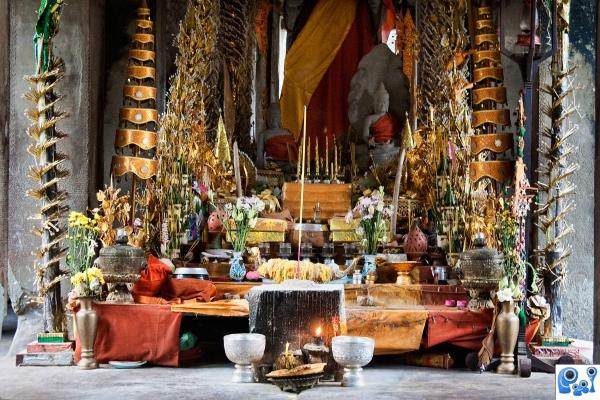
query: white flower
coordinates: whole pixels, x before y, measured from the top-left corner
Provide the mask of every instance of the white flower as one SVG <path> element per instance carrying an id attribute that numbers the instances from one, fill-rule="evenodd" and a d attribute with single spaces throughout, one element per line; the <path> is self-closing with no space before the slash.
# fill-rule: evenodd
<path id="1" fill-rule="evenodd" d="M 360 227 L 357 227 L 356 232 L 359 236 L 363 236 L 364 234 L 364 228 L 362 226 L 358 226 Z"/>
<path id="2" fill-rule="evenodd" d="M 378 212 L 382 212 L 384 209 L 384 203 L 380 201 L 380 203 L 379 201 L 376 208 Z"/>
<path id="3" fill-rule="evenodd" d="M 258 219 L 255 215 L 255 217 L 251 218 L 249 222 L 249 226 L 250 228 L 254 228 L 256 225 Z"/>
<path id="4" fill-rule="evenodd" d="M 265 208 L 265 203 L 261 200 L 257 198 L 256 207 L 256 211 L 258 212 L 262 212 Z"/>
<path id="5" fill-rule="evenodd" d="M 499 302 L 511 302 L 513 301 L 512 290 L 508 287 L 497 292 L 497 298 Z"/>
<path id="6" fill-rule="evenodd" d="M 90 283 L 90 290 L 94 292 L 98 291 L 100 288 L 100 284 L 97 278 L 94 278 Z"/>
<path id="7" fill-rule="evenodd" d="M 369 216 L 372 216 L 374 214 L 375 210 L 374 206 L 372 205 L 371 204 L 368 208 L 368 212 Z"/>
<path id="8" fill-rule="evenodd" d="M 349 224 L 352 222 L 353 218 L 353 214 L 352 210 L 350 210 L 346 213 L 345 217 L 345 221 L 348 225 Z"/>
<path id="9" fill-rule="evenodd" d="M 88 257 L 92 257 L 95 256 L 95 249 L 94 251 L 95 244 L 94 242 L 90 242 L 87 251 L 87 255 Z"/>

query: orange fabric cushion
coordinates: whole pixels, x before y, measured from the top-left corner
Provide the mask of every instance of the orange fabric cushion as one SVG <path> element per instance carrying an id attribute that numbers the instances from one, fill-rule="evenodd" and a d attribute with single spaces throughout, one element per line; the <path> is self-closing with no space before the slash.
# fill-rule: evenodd
<path id="1" fill-rule="evenodd" d="M 132 294 L 134 297 L 139 296 L 146 296 L 153 297 L 158 295 L 161 291 L 163 285 L 169 278 L 172 271 L 167 265 L 160 261 L 157 257 L 150 255 L 148 258 L 148 266 L 141 272 L 141 276 L 132 289 Z"/>

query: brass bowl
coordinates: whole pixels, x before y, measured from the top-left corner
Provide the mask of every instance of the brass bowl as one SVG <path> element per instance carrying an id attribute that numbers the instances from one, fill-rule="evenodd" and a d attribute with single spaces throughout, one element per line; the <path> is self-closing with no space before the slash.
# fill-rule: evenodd
<path id="1" fill-rule="evenodd" d="M 412 284 L 412 280 L 410 276 L 413 269 L 418 266 L 422 265 L 422 263 L 417 261 L 401 261 L 389 262 L 388 260 L 388 265 L 395 269 L 398 275 L 396 282 L 396 284 L 401 285 L 408 285 Z"/>

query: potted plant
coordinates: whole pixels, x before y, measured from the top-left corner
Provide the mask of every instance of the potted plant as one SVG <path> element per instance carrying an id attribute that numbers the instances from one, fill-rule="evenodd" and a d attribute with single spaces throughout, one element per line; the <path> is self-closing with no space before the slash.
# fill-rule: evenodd
<path id="1" fill-rule="evenodd" d="M 82 349 L 81 356 L 78 366 L 83 369 L 90 369 L 97 368 L 94 352 L 94 344 L 97 326 L 97 315 L 92 306 L 93 299 L 101 293 L 104 278 L 100 269 L 90 266 L 95 255 L 98 233 L 96 221 L 98 218 L 91 219 L 79 212 L 71 212 L 68 221 L 68 233 L 66 237 L 68 246 L 68 250 L 66 260 L 70 270 L 71 280 L 73 287 L 72 296 L 79 300 L 80 308 L 75 317 L 75 321 Z"/>
<path id="2" fill-rule="evenodd" d="M 388 242 L 388 221 L 391 216 L 393 211 L 393 207 L 385 204 L 383 187 L 379 187 L 379 189 L 371 191 L 367 190 L 358 200 L 354 209 L 350 210 L 346 216 L 346 222 L 350 223 L 356 214 L 361 219 L 356 231 L 361 238 L 364 250 L 364 265 L 362 273 L 364 277 L 376 270 L 375 259 L 377 251 L 379 245 Z"/>
<path id="3" fill-rule="evenodd" d="M 258 220 L 259 213 L 264 210 L 265 206 L 264 202 L 254 195 L 250 197 L 239 197 L 235 203 L 227 203 L 224 207 L 224 217 L 222 222 L 225 227 L 227 232 L 227 236 L 233 247 L 233 255 L 230 262 L 230 278 L 235 281 L 242 281 L 246 273 L 242 256 L 250 230 L 255 227 Z"/>

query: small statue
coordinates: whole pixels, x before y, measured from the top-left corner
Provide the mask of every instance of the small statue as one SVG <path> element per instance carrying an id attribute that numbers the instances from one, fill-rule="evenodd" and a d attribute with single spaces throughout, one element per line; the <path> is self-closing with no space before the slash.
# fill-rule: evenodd
<path id="1" fill-rule="evenodd" d="M 388 143 L 392 141 L 396 138 L 398 131 L 395 119 L 389 111 L 389 94 L 385 88 L 384 84 L 381 82 L 374 96 L 374 113 L 366 117 L 364 123 L 364 128 L 362 134 L 363 140 L 367 143 Z"/>
<path id="2" fill-rule="evenodd" d="M 268 112 L 268 128 L 258 134 L 257 141 L 257 166 L 262 169 L 265 164 L 265 155 L 271 159 L 278 161 L 296 160 L 297 156 L 297 146 L 293 137 L 289 131 L 280 127 L 281 115 L 279 104 L 275 102 L 270 105 Z"/>
<path id="3" fill-rule="evenodd" d="M 399 153 L 399 149 L 396 145 L 394 139 L 398 137 L 398 126 L 395 119 L 389 111 L 389 94 L 385 88 L 384 84 L 381 82 L 378 88 L 374 95 L 374 109 L 375 113 L 370 115 L 365 118 L 362 136 L 363 141 L 369 145 L 370 152 L 373 163 L 377 166 L 393 158 Z"/>

